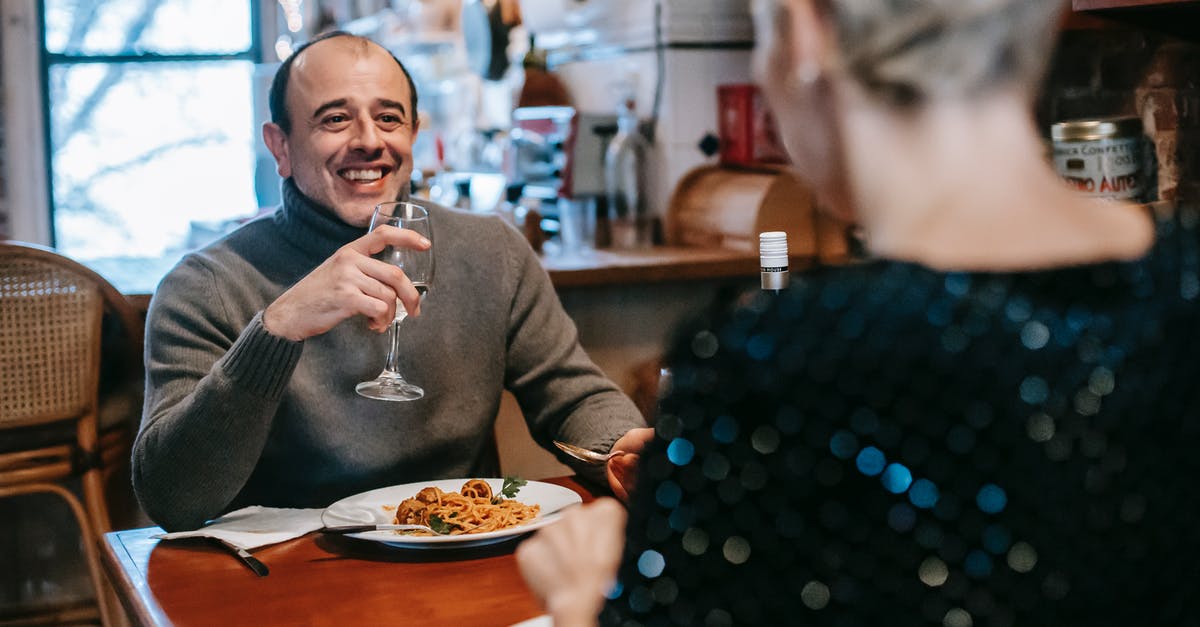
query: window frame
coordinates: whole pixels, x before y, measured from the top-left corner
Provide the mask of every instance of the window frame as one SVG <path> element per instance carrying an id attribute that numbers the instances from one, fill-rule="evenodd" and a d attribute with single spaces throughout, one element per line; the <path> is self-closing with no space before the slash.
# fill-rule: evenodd
<path id="1" fill-rule="evenodd" d="M 255 5 L 269 4 L 245 0 L 250 18 L 250 40 L 248 49 L 233 53 L 127 53 L 109 54 L 57 53 L 49 51 L 47 47 L 45 21 L 46 0 L 37 0 L 38 41 L 40 58 L 41 109 L 43 122 L 44 166 L 46 177 L 47 208 L 50 245 L 57 246 L 58 239 L 55 224 L 54 167 L 52 154 L 49 79 L 53 66 L 75 66 L 85 64 L 95 64 L 194 63 L 198 64 L 234 61 L 247 61 L 255 65 L 261 65 L 263 57 L 260 12 L 255 10 Z"/>
<path id="2" fill-rule="evenodd" d="M 95 54 L 53 53 L 47 50 L 45 34 L 45 0 L 2 0 L 0 4 L 0 35 L 5 99 L 4 114 L 4 179 L 7 195 L 0 199 L 0 214 L 8 213 L 8 238 L 49 246 L 55 246 L 53 189 L 53 156 L 50 149 L 50 114 L 49 74 L 52 66 L 91 63 L 209 62 L 248 61 L 259 67 L 273 58 L 273 50 L 268 50 L 282 31 L 277 3 L 245 0 L 250 7 L 251 39 L 249 48 L 235 53 L 149 53 Z"/>

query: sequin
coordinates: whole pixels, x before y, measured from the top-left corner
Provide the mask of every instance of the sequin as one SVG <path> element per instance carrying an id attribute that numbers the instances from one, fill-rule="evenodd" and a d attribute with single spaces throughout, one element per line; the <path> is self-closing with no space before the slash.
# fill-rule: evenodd
<path id="1" fill-rule="evenodd" d="M 681 539 L 681 544 L 684 550 L 688 553 L 695 556 L 701 555 L 707 551 L 709 544 L 709 536 L 703 529 L 695 528 L 689 528 L 683 535 Z"/>
<path id="2" fill-rule="evenodd" d="M 1021 340 L 1023 345 L 1030 350 L 1037 350 L 1042 348 L 1046 345 L 1050 338 L 1050 333 L 1048 327 L 1043 323 L 1036 321 L 1029 321 L 1023 327 L 1021 333 Z"/>
<path id="3" fill-rule="evenodd" d="M 1011 534 L 1007 528 L 999 524 L 992 524 L 985 527 L 982 536 L 982 543 L 984 548 L 989 552 L 996 555 L 1004 554 L 1009 548 L 1011 543 Z"/>
<path id="4" fill-rule="evenodd" d="M 663 578 L 654 583 L 651 589 L 652 596 L 656 602 L 661 605 L 669 605 L 675 602 L 678 596 L 679 588 L 675 581 L 670 578 Z"/>
<path id="5" fill-rule="evenodd" d="M 939 499 L 939 491 L 936 485 L 931 480 L 921 478 L 914 481 L 908 493 L 909 499 L 914 506 L 924 509 L 929 509 L 934 507 L 937 503 Z"/>
<path id="6" fill-rule="evenodd" d="M 895 494 L 900 494 L 907 491 L 912 482 L 912 474 L 910 470 L 902 464 L 892 463 L 887 466 L 883 472 L 881 478 L 881 482 L 886 490 Z"/>
<path id="7" fill-rule="evenodd" d="M 775 350 L 775 342 L 773 337 L 765 334 L 758 334 L 751 337 L 747 343 L 746 348 L 747 353 L 754 359 L 760 361 L 764 361 L 770 358 Z"/>
<path id="8" fill-rule="evenodd" d="M 903 503 L 898 503 L 890 508 L 888 512 L 888 524 L 891 528 L 900 533 L 905 533 L 911 530 L 915 525 L 917 518 L 915 510 L 911 507 Z"/>
<path id="9" fill-rule="evenodd" d="M 1005 307 L 1005 316 L 1011 321 L 1015 323 L 1022 323 L 1028 320 L 1032 314 L 1032 307 L 1030 302 L 1024 297 L 1014 297 L 1009 301 Z"/>
<path id="10" fill-rule="evenodd" d="M 993 484 L 986 484 L 978 492 L 976 498 L 976 502 L 980 510 L 989 514 L 995 514 L 1001 512 L 1007 504 L 1007 495 L 1003 489 Z"/>
<path id="11" fill-rule="evenodd" d="M 728 476 L 730 469 L 729 460 L 719 453 L 711 453 L 705 460 L 702 467 L 702 472 L 707 479 L 714 481 L 719 481 L 724 479 Z"/>
<path id="12" fill-rule="evenodd" d="M 726 540 L 722 548 L 722 553 L 725 559 L 733 564 L 743 564 L 750 558 L 751 552 L 751 548 L 750 544 L 746 539 L 739 536 L 733 536 Z"/>
<path id="13" fill-rule="evenodd" d="M 845 430 L 838 430 L 830 440 L 830 449 L 834 456 L 840 459 L 849 459 L 855 456 L 858 451 L 858 439 L 852 432 Z"/>
<path id="14" fill-rule="evenodd" d="M 874 476 L 879 474 L 883 471 L 886 464 L 886 460 L 884 454 L 878 449 L 874 447 L 865 447 L 858 455 L 856 459 L 856 465 L 859 471 L 868 476 Z"/>
<path id="15" fill-rule="evenodd" d="M 1048 442 L 1055 434 L 1055 427 L 1054 420 L 1049 416 L 1043 413 L 1037 413 L 1029 417 L 1027 422 L 1026 431 L 1029 437 L 1036 442 Z"/>
<path id="16" fill-rule="evenodd" d="M 916 264 L 875 260 L 797 277 L 792 288 L 773 299 L 755 298 L 751 306 L 708 310 L 670 354 L 676 382 L 662 402 L 656 437 L 643 452 L 642 487 L 631 502 L 623 587 L 602 624 L 940 624 L 956 627 L 1056 624 L 1185 624 L 1200 608 L 1178 575 L 1195 562 L 1191 486 L 1200 428 L 1191 367 L 1198 347 L 1195 304 L 1183 306 L 1180 294 L 1200 291 L 1200 219 L 1191 231 L 1178 227 L 1172 247 L 1145 259 L 1013 272 L 939 272 Z M 639 557 L 649 549 L 664 557 L 663 569 L 653 578 L 640 572 Z"/>
<path id="17" fill-rule="evenodd" d="M 1110 369 L 1103 367 L 1096 367 L 1090 376 L 1088 382 L 1088 389 L 1097 396 L 1104 396 L 1111 393 L 1115 388 L 1115 377 L 1113 373 Z"/>
<path id="18" fill-rule="evenodd" d="M 815 610 L 820 610 L 825 608 L 828 604 L 831 598 L 829 588 L 823 583 L 819 581 L 810 581 L 805 584 L 801 590 L 801 600 L 804 605 L 810 609 Z"/>
<path id="19" fill-rule="evenodd" d="M 1007 554 L 1007 562 L 1010 568 L 1019 573 L 1026 573 L 1031 571 L 1036 566 L 1038 559 L 1036 550 L 1028 543 L 1022 541 L 1014 544 Z"/>
<path id="20" fill-rule="evenodd" d="M 967 294 L 972 281 L 969 276 L 965 274 L 952 272 L 947 274 L 943 284 L 946 291 L 953 296 L 961 297 Z"/>
<path id="21" fill-rule="evenodd" d="M 922 562 L 918 570 L 918 575 L 922 583 L 931 587 L 937 587 L 943 585 L 946 581 L 949 575 L 949 570 L 946 564 L 941 560 L 935 557 L 929 557 Z"/>
<path id="22" fill-rule="evenodd" d="M 673 508 L 678 505 L 682 497 L 682 491 L 677 483 L 670 481 L 665 481 L 656 488 L 656 502 L 662 507 L 669 509 Z"/>
<path id="23" fill-rule="evenodd" d="M 973 627 L 973 620 L 970 614 L 962 608 L 951 608 L 945 615 L 943 619 L 943 627 Z"/>
<path id="24" fill-rule="evenodd" d="M 732 615 L 728 612 L 719 608 L 714 608 L 706 614 L 704 623 L 705 627 L 727 627 L 734 624 Z"/>
<path id="25" fill-rule="evenodd" d="M 668 447 L 667 452 L 668 459 L 677 466 L 682 466 L 688 464 L 691 460 L 695 452 L 693 444 L 688 440 L 681 438 L 675 438 Z"/>
<path id="26" fill-rule="evenodd" d="M 641 574 L 648 578 L 656 578 L 662 573 L 666 565 L 664 557 L 656 551 L 652 550 L 645 550 L 638 559 L 638 569 Z"/>
<path id="27" fill-rule="evenodd" d="M 739 430 L 737 422 L 731 416 L 720 416 L 714 423 L 712 427 L 712 436 L 715 441 L 727 444 L 733 442 L 736 438 Z"/>
<path id="28" fill-rule="evenodd" d="M 764 425 L 755 429 L 751 437 L 751 445 L 757 453 L 766 455 L 774 452 L 778 449 L 781 439 L 780 433 L 774 428 L 768 425 Z"/>
<path id="29" fill-rule="evenodd" d="M 1031 376 L 1024 379 L 1020 385 L 1020 396 L 1022 400 L 1031 405 L 1038 405 L 1046 401 L 1049 395 L 1049 389 L 1045 380 L 1040 377 L 1035 376 Z"/>
<path id="30" fill-rule="evenodd" d="M 986 577 L 991 574 L 992 568 L 992 562 L 990 557 L 984 552 L 980 550 L 973 550 L 968 553 L 964 561 L 963 568 L 967 575 L 976 579 L 981 579 Z"/>

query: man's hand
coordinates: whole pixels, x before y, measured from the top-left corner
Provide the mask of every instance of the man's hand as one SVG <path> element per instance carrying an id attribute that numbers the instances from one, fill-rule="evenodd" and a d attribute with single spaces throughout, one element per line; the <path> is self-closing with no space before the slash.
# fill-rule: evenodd
<path id="1" fill-rule="evenodd" d="M 325 333 L 344 320 L 355 315 L 368 317 L 371 329 L 381 332 L 387 329 L 394 317 L 398 298 L 411 316 L 419 315 L 420 296 L 402 269 L 371 257 L 389 245 L 420 250 L 429 249 L 430 242 L 417 233 L 390 226 L 382 226 L 341 248 L 267 307 L 263 315 L 263 325 L 270 334 L 298 341 Z"/>
<path id="2" fill-rule="evenodd" d="M 654 439 L 654 428 L 633 428 L 614 443 L 612 450 L 625 452 L 615 456 L 608 461 L 606 468 L 609 485 L 615 495 L 623 501 L 628 502 L 630 494 L 636 485 L 637 473 L 637 467 L 641 452 L 647 443 Z"/>
<path id="3" fill-rule="evenodd" d="M 576 627 L 596 624 L 605 595 L 614 583 L 624 543 L 626 512 L 622 505 L 610 498 L 601 498 L 587 505 L 566 511 L 559 522 L 543 528 L 517 548 L 516 557 L 520 571 L 529 587 L 541 600 L 556 627 Z"/>

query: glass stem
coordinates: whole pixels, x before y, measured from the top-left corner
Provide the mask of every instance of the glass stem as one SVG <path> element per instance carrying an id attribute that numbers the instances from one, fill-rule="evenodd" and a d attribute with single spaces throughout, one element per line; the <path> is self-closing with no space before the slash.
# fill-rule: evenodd
<path id="1" fill-rule="evenodd" d="M 398 317 L 393 319 L 391 324 L 389 333 L 390 337 L 390 345 L 385 366 L 384 373 L 391 377 L 402 379 L 398 369 L 399 347 L 399 335 L 398 331 L 402 318 Z"/>

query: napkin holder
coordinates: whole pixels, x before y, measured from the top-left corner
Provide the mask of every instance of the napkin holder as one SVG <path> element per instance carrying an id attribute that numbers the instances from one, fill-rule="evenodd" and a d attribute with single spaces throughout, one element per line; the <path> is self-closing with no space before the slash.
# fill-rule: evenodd
<path id="1" fill-rule="evenodd" d="M 788 233 L 789 257 L 806 257 L 823 264 L 843 263 L 849 258 L 848 231 L 850 225 L 835 219 L 818 210 L 813 192 L 793 171 L 785 167 L 745 169 L 716 165 L 704 165 L 689 171 L 677 184 L 672 194 L 665 220 L 664 236 L 667 245 L 717 247 L 757 254 L 758 232 L 780 230 Z"/>

